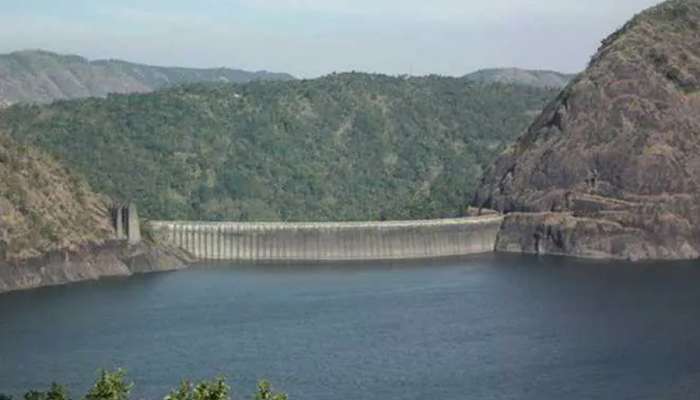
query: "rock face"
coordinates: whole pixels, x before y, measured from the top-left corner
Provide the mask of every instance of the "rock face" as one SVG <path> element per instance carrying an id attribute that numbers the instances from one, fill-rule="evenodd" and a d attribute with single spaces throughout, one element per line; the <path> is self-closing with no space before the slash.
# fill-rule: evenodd
<path id="1" fill-rule="evenodd" d="M 105 199 L 91 191 L 87 185 L 49 157 L 29 146 L 21 145 L 6 137 L 0 135 L 0 292 L 58 284 L 109 276 L 123 276 L 135 273 L 172 269 L 184 266 L 180 252 L 144 242 L 130 244 L 127 240 L 119 240 L 113 227 Z"/>
<path id="2" fill-rule="evenodd" d="M 687 259 L 700 257 L 700 0 L 671 0 L 639 14 L 623 28 L 605 40 L 586 71 L 575 79 L 555 101 L 551 103 L 523 136 L 499 158 L 485 176 L 474 202 L 479 207 L 492 208 L 510 214 L 504 223 L 497 246 L 497 250 L 628 259 Z"/>
<path id="3" fill-rule="evenodd" d="M 52 251 L 41 256 L 28 259 L 7 261 L 0 261 L 0 293 L 11 291 L 35 288 L 110 277 L 126 277 L 135 274 L 173 270 L 185 267 L 183 253 L 174 249 L 170 249 L 146 243 L 135 245 L 129 245 L 127 241 L 118 241 L 114 240 L 99 245 L 91 244 L 85 244 L 78 249 Z"/>
<path id="4" fill-rule="evenodd" d="M 88 243 L 99 246 L 112 238 L 113 230 L 103 198 L 91 191 L 87 185 L 50 157 L 30 146 L 20 144 L 7 137 L 0 135 L 0 208 L 0 260 L 16 261 L 34 258 L 59 250 L 77 251 L 80 247 Z"/>

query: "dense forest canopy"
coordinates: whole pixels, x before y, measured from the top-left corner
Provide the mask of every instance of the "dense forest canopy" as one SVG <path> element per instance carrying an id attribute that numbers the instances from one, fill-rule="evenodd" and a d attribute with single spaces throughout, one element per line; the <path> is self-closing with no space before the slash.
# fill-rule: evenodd
<path id="1" fill-rule="evenodd" d="M 93 188 L 117 199 L 134 199 L 147 217 L 156 219 L 249 220 L 267 221 L 412 219 L 459 216 L 469 201 L 486 165 L 531 123 L 534 116 L 557 94 L 555 90 L 529 86 L 475 83 L 463 78 L 426 77 L 407 78 L 351 73 L 310 80 L 240 84 L 202 84 L 175 88 L 149 94 L 111 95 L 107 98 L 64 101 L 45 106 L 17 105 L 0 113 L 0 127 L 15 137 L 43 147 L 86 176 Z"/>

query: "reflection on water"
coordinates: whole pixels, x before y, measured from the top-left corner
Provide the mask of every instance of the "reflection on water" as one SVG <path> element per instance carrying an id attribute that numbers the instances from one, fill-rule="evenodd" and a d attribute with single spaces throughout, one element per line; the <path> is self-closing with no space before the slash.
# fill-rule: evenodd
<path id="1" fill-rule="evenodd" d="M 255 379 L 266 376 L 296 399 L 559 399 L 685 399 L 700 392 L 700 268 L 694 263 L 656 263 L 634 264 L 515 256 L 491 255 L 454 260 L 427 262 L 298 266 L 207 266 L 179 272 L 87 283 L 0 295 L 0 391 L 17 394 L 29 388 L 40 388 L 55 380 L 71 385 L 78 398 L 100 367 L 126 367 L 136 382 L 135 398 L 160 398 L 183 377 L 202 378 L 225 373 L 238 387 L 252 389 Z"/>

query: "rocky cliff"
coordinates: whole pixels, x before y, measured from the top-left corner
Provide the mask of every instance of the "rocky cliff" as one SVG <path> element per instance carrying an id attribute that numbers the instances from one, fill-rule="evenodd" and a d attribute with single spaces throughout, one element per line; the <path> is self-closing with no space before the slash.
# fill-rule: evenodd
<path id="1" fill-rule="evenodd" d="M 579 76 L 551 103 L 522 137 L 498 159 L 485 176 L 475 200 L 475 205 L 496 209 L 510 214 L 504 223 L 497 246 L 497 250 L 627 259 L 687 259 L 700 257 L 700 0 L 670 0 L 642 13 L 604 41 L 585 72 Z"/>
<path id="2" fill-rule="evenodd" d="M 145 243 L 130 247 L 125 241 L 116 240 L 106 200 L 93 192 L 85 183 L 49 157 L 31 147 L 19 144 L 0 134 L 0 228 L 0 292 L 98 278 L 104 276 L 129 275 L 133 273 L 176 268 L 183 265 L 175 252 Z"/>

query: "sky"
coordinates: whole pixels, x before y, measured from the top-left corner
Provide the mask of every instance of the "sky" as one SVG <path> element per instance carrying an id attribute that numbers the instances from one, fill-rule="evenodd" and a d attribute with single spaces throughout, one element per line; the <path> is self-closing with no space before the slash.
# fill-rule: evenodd
<path id="1" fill-rule="evenodd" d="M 0 0 L 0 53 L 26 49 L 40 49 L 81 55 L 91 59 L 115 58 L 156 65 L 198 67 L 222 67 L 287 72 L 299 77 L 310 78 L 334 72 L 355 71 L 417 75 L 434 74 L 458 76 L 483 68 L 512 67 L 577 72 L 583 69 L 603 39 L 640 11 L 661 1 L 654 0 L 195 0 Z"/>

